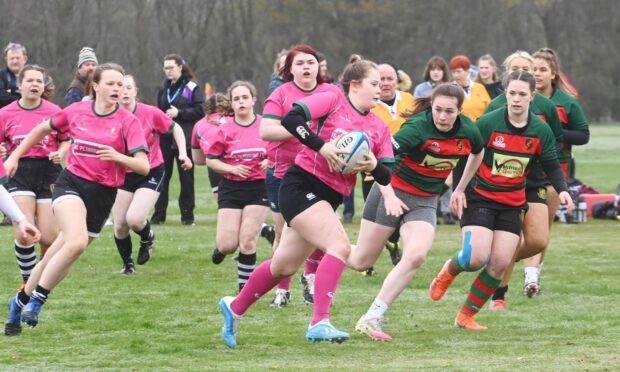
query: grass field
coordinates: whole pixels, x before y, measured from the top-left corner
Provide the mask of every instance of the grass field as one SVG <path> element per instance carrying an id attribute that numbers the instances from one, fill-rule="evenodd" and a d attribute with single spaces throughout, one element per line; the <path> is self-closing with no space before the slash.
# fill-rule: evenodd
<path id="1" fill-rule="evenodd" d="M 281 370 L 308 370 L 323 369 L 346 370 L 616 370 L 620 369 L 620 315 L 620 278 L 618 274 L 620 223 L 613 221 L 593 221 L 578 225 L 555 225 L 542 279 L 543 292 L 539 298 L 528 299 L 521 295 L 522 273 L 520 265 L 511 281 L 508 312 L 494 313 L 485 308 L 477 318 L 491 329 L 480 333 L 457 330 L 451 324 L 475 275 L 462 274 L 441 302 L 433 303 L 427 295 L 428 285 L 445 260 L 460 245 L 460 230 L 454 226 L 439 226 L 433 250 L 414 281 L 388 312 L 389 322 L 384 329 L 394 337 L 393 343 L 377 343 L 356 334 L 344 345 L 310 344 L 303 339 L 312 309 L 302 303 L 297 276 L 293 282 L 293 302 L 287 309 L 273 310 L 268 306 L 273 296 L 267 295 L 249 311 L 240 324 L 237 350 L 228 350 L 220 340 L 221 317 L 217 310 L 217 300 L 236 291 L 236 266 L 230 258 L 218 267 L 210 262 L 215 230 L 215 206 L 207 188 L 206 169 L 200 168 L 197 173 L 197 226 L 181 226 L 177 207 L 171 205 L 167 224 L 155 227 L 157 242 L 154 259 L 129 278 L 118 274 L 121 266 L 109 226 L 74 266 L 68 278 L 53 291 L 35 329 L 24 329 L 22 336 L 13 338 L 0 336 L 0 370 Z M 593 126 L 591 144 L 575 150 L 579 179 L 605 192 L 612 192 L 620 179 L 620 125 Z M 356 320 L 367 310 L 391 265 L 386 252 L 376 265 L 378 275 L 369 278 L 352 271 L 345 272 L 334 303 L 332 321 L 336 326 L 353 334 Z M 19 281 L 13 252 L 11 229 L 4 227 L 0 229 L 0 240 L 6 246 L 0 258 L 0 299 L 3 303 L 13 295 Z M 347 227 L 352 242 L 356 241 L 359 216 Z M 259 262 L 269 257 L 269 247 L 262 239 L 259 248 Z M 362 199 L 358 196 L 357 217 L 361 214 Z"/>

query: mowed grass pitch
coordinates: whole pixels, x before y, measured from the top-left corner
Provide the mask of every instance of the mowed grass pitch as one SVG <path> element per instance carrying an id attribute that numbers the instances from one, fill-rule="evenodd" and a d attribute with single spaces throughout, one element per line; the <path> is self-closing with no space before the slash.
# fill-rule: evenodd
<path id="1" fill-rule="evenodd" d="M 413 370 L 616 370 L 620 368 L 618 349 L 620 342 L 620 278 L 618 274 L 620 223 L 613 221 L 593 221 L 579 225 L 555 225 L 542 279 L 543 292 L 539 298 L 528 299 L 521 295 L 522 271 L 518 265 L 508 296 L 509 311 L 496 314 L 485 308 L 477 318 L 491 329 L 484 332 L 469 332 L 453 328 L 454 317 L 464 299 L 475 274 L 461 274 L 442 301 L 434 304 L 426 294 L 429 283 L 444 261 L 460 244 L 460 230 L 454 226 L 439 226 L 433 250 L 411 285 L 388 311 L 389 322 L 384 329 L 394 337 L 393 343 L 377 343 L 354 333 L 355 323 L 370 305 L 391 265 L 386 252 L 376 265 L 378 276 L 368 278 L 350 270 L 345 272 L 334 302 L 332 320 L 337 327 L 351 332 L 353 339 L 343 344 L 311 344 L 303 340 L 312 308 L 303 304 L 297 275 L 292 283 L 293 303 L 286 309 L 270 309 L 271 293 L 260 300 L 240 322 L 237 350 L 228 350 L 220 340 L 221 317 L 217 305 L 219 298 L 236 292 L 236 267 L 229 257 L 218 267 L 209 262 L 214 243 L 216 208 L 207 187 L 206 169 L 200 167 L 197 171 L 197 224 L 192 227 L 181 226 L 177 206 L 171 206 L 167 224 L 155 227 L 157 242 L 154 259 L 129 278 L 118 274 L 121 266 L 109 226 L 76 264 L 67 279 L 53 291 L 35 329 L 25 328 L 21 337 L 0 337 L 0 370 L 121 370 L 253 370 L 257 369 L 296 370 L 332 369 L 343 370 L 380 369 Z M 579 178 L 605 192 L 611 192 L 620 180 L 620 127 L 616 125 L 592 127 L 593 138 L 589 146 L 576 150 Z M 3 321 L 6 315 L 6 303 L 19 284 L 10 228 L 2 227 L 0 233 L 5 252 L 0 257 L 0 295 Z M 358 194 L 355 224 L 346 226 L 352 242 L 356 241 L 362 202 Z M 269 257 L 269 248 L 264 240 L 259 241 L 259 262 Z M 179 194 L 174 190 L 171 201 Z"/>

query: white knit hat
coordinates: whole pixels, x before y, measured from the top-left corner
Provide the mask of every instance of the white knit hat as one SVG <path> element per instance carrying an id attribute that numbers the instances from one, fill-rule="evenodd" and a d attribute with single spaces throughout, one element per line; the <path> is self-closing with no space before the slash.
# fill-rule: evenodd
<path id="1" fill-rule="evenodd" d="M 78 62 L 77 67 L 78 65 L 78 69 L 84 62 L 91 61 L 97 64 L 98 64 L 98 62 L 97 58 L 93 49 L 89 47 L 83 47 L 79 53 Z"/>

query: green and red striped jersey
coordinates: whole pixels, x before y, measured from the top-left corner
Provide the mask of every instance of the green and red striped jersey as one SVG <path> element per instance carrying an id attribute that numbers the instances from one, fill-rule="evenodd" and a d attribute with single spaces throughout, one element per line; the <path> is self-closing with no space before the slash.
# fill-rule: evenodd
<path id="1" fill-rule="evenodd" d="M 459 161 L 467 158 L 470 153 L 478 154 L 482 151 L 483 143 L 480 133 L 474 123 L 467 117 L 461 114 L 457 118 L 453 128 L 448 132 L 439 132 L 433 122 L 431 108 L 410 117 L 394 135 L 392 140 L 396 159 L 391 183 L 393 187 L 412 194 L 424 196 L 434 196 L 440 194 L 445 180 Z"/>
<path id="2" fill-rule="evenodd" d="M 485 144 L 485 150 L 483 161 L 474 178 L 473 187 L 474 197 L 508 206 L 523 206 L 526 201 L 525 195 L 526 177 L 532 165 L 539 161 L 551 161 L 558 158 L 555 146 L 555 139 L 549 126 L 539 118 L 530 112 L 527 124 L 522 128 L 517 128 L 509 122 L 507 109 L 503 108 L 484 115 L 476 122 Z"/>
<path id="3" fill-rule="evenodd" d="M 580 105 L 576 99 L 563 91 L 559 89 L 555 89 L 551 97 L 551 101 L 554 103 L 563 129 L 569 130 L 588 131 L 589 127 L 586 117 Z M 566 172 L 566 165 L 569 161 L 571 157 L 571 153 L 572 145 L 564 140 L 564 146 L 561 154 L 559 154 L 559 159 L 561 164 Z"/>

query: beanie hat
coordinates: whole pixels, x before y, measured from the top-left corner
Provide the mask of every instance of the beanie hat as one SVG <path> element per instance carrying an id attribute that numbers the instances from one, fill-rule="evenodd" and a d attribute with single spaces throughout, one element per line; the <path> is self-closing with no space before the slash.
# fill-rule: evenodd
<path id="1" fill-rule="evenodd" d="M 458 55 L 453 57 L 450 61 L 449 66 L 450 64 L 450 69 L 454 70 L 458 68 L 462 68 L 464 70 L 469 70 L 471 66 L 471 62 L 470 62 L 469 58 L 463 55 Z"/>
<path id="2" fill-rule="evenodd" d="M 79 53 L 78 62 L 77 67 L 78 65 L 78 69 L 83 63 L 90 61 L 95 63 L 98 64 L 98 62 L 97 58 L 93 49 L 89 47 L 83 47 Z"/>

